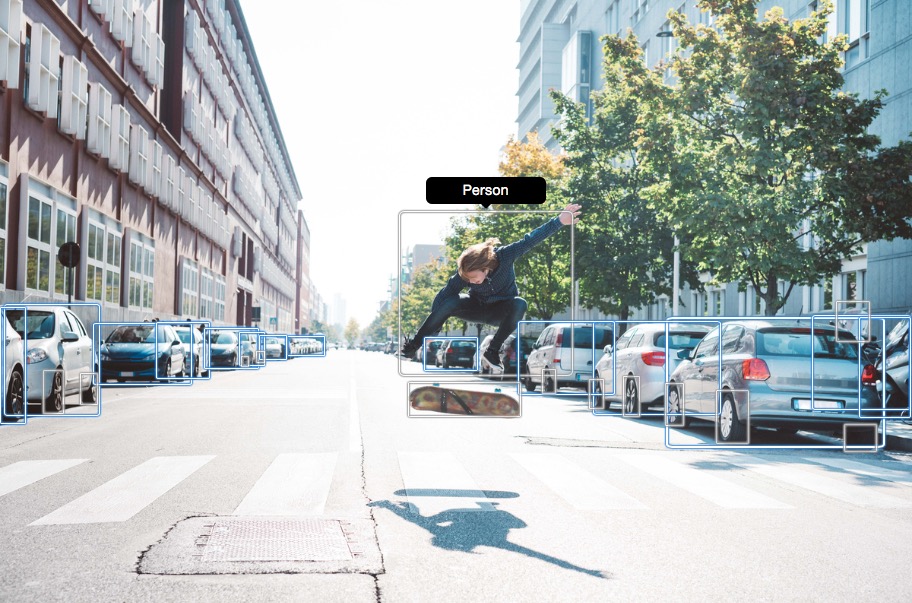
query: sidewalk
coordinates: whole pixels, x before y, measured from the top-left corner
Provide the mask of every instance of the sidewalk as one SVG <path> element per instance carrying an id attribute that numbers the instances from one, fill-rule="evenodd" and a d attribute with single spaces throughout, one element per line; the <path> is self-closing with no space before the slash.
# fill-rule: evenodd
<path id="1" fill-rule="evenodd" d="M 886 422 L 886 449 L 900 451 L 912 451 L 912 425 L 896 420 L 891 420 Z"/>

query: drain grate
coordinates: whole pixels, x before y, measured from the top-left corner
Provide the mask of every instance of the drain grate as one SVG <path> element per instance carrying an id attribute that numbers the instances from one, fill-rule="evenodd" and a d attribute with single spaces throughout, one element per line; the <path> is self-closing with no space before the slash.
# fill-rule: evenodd
<path id="1" fill-rule="evenodd" d="M 340 520 L 305 519 L 301 520 L 277 520 L 215 521 L 203 549 L 202 562 L 247 561 L 346 561 L 354 558 Z"/>

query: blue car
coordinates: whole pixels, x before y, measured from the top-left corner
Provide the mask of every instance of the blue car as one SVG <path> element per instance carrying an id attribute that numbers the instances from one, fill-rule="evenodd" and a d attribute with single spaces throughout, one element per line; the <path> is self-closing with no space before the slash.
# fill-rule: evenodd
<path id="1" fill-rule="evenodd" d="M 240 347 L 238 336 L 235 332 L 225 330 L 223 331 L 214 331 L 210 332 L 210 360 L 212 366 L 239 367 Z"/>
<path id="2" fill-rule="evenodd" d="M 184 354 L 180 339 L 171 325 L 151 323 L 139 325 L 122 325 L 117 327 L 105 340 L 101 347 L 99 358 L 102 381 L 113 379 L 119 382 L 130 380 L 152 381 L 162 379 L 184 376 Z"/>

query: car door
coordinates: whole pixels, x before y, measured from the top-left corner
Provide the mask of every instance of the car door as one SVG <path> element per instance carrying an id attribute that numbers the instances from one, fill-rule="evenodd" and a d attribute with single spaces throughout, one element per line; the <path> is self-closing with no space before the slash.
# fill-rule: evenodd
<path id="1" fill-rule="evenodd" d="M 707 400 L 707 390 L 711 389 L 713 398 L 714 397 L 718 376 L 718 356 L 719 328 L 715 327 L 703 339 L 695 350 L 692 365 L 684 377 L 684 386 L 685 406 L 688 411 L 695 412 L 714 412 L 714 402 Z"/>
<path id="2" fill-rule="evenodd" d="M 58 333 L 63 351 L 62 358 L 62 364 L 64 368 L 65 382 L 65 392 L 81 391 L 80 382 L 86 379 L 80 375 L 93 372 L 91 348 L 91 340 L 87 335 L 86 331 L 80 320 L 71 312 L 67 310 L 61 310 Z M 78 341 L 64 342 L 62 338 L 64 331 L 71 331 L 79 337 Z"/>
<path id="3" fill-rule="evenodd" d="M 533 350 L 530 354 L 527 362 L 530 376 L 534 382 L 541 379 L 542 370 L 546 365 L 546 350 L 547 342 L 554 329 L 548 326 L 540 335 L 533 346 Z"/>

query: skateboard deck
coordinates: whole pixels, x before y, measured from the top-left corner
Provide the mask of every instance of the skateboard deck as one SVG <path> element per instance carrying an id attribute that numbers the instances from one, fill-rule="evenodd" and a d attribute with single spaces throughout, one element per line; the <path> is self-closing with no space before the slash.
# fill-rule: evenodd
<path id="1" fill-rule="evenodd" d="M 410 404 L 413 409 L 463 415 L 504 416 L 519 416 L 520 409 L 518 400 L 503 393 L 466 390 L 435 386 L 424 386 L 414 389 L 410 394 Z"/>

